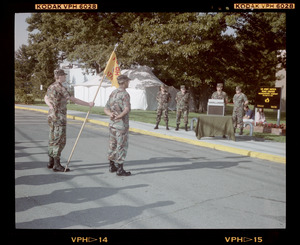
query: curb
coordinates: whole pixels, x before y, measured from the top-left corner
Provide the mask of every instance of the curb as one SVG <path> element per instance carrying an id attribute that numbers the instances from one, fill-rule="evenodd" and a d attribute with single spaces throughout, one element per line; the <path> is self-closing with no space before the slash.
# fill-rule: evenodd
<path id="1" fill-rule="evenodd" d="M 197 140 L 188 139 L 175 136 L 166 135 L 158 133 L 135 128 L 129 128 L 129 131 L 145 135 L 147 135 L 167 139 L 198 146 L 205 147 L 213 149 L 232 153 L 251 157 L 256 158 L 262 159 L 284 164 L 286 163 L 286 157 L 283 157 L 266 153 L 257 152 L 238 148 L 210 143 Z M 37 111 L 43 113 L 48 113 L 48 110 L 34 108 L 15 106 L 15 109 L 19 109 Z M 99 125 L 108 127 L 110 123 L 92 119 L 87 119 L 87 122 Z M 85 118 L 71 115 L 67 115 L 67 118 L 84 122 Z"/>

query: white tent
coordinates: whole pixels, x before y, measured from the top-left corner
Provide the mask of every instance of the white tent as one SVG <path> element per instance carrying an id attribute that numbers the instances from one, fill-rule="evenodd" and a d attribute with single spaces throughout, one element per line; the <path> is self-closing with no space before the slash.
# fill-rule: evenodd
<path id="1" fill-rule="evenodd" d="M 121 74 L 127 75 L 131 80 L 129 84 L 127 91 L 130 95 L 131 101 L 131 109 L 152 110 L 156 110 L 157 106 L 156 96 L 160 86 L 164 84 L 152 73 L 151 68 L 145 66 L 141 66 L 135 69 L 121 70 Z M 88 81 L 74 86 L 75 97 L 85 101 L 92 101 L 100 83 L 102 76 L 100 75 Z M 104 78 L 102 85 L 98 94 L 95 101 L 95 105 L 104 107 L 111 93 L 116 87 L 111 87 L 111 82 L 106 78 Z M 172 97 L 169 107 L 171 109 L 175 109 L 176 105 L 175 100 L 176 93 L 179 91 L 173 87 L 169 87 L 169 91 Z"/>

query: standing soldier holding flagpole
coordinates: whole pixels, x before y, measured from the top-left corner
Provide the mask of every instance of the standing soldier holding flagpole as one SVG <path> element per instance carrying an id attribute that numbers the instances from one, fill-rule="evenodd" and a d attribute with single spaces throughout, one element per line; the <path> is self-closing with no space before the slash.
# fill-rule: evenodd
<path id="1" fill-rule="evenodd" d="M 80 105 L 92 107 L 94 106 L 94 102 L 86 102 L 74 97 L 70 95 L 66 88 L 62 85 L 66 80 L 66 73 L 61 69 L 57 71 L 56 70 L 55 75 L 56 81 L 49 86 L 46 94 L 44 98 L 45 102 L 49 107 L 48 119 L 48 123 L 50 128 L 48 149 L 49 161 L 47 167 L 57 172 L 69 171 L 69 169 L 62 167 L 60 163 L 60 159 L 61 153 L 65 146 L 66 142 L 66 127 L 67 119 L 66 121 L 67 107 L 67 101 L 70 100 L 75 103 Z"/>

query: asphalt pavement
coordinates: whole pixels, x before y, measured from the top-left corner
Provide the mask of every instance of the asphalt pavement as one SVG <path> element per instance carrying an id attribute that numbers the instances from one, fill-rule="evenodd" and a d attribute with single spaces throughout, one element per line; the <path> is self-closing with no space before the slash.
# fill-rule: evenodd
<path id="1" fill-rule="evenodd" d="M 149 135 L 131 131 L 129 137 L 129 148 L 124 168 L 133 174 L 129 177 L 120 177 L 108 171 L 108 163 L 106 157 L 108 142 L 108 127 L 88 121 L 83 131 L 70 164 L 71 171 L 66 173 L 57 173 L 46 168 L 47 160 L 48 127 L 45 113 L 15 109 L 15 180 L 16 228 L 38 229 L 162 229 L 236 228 L 286 228 L 286 165 L 284 164 L 188 143 L 172 138 Z M 68 119 L 67 134 L 67 144 L 62 154 L 62 164 L 65 165 L 81 126 L 81 121 Z"/>
<path id="2" fill-rule="evenodd" d="M 161 127 L 157 130 L 154 130 L 154 125 L 147 123 L 132 121 L 130 121 L 130 131 L 142 134 L 163 138 L 194 145 L 237 154 L 282 163 L 286 164 L 286 144 L 249 136 L 236 134 L 236 141 L 225 139 L 221 136 L 211 137 L 204 137 L 199 140 L 197 139 L 194 131 L 190 130 L 187 132 L 183 130 L 175 131 L 175 129 L 170 126 L 170 130 L 165 130 L 165 127 Z M 94 114 L 90 114 L 87 121 L 98 125 L 108 126 L 109 117 Z M 48 113 L 48 108 L 43 106 L 21 105 L 16 105 L 15 108 L 38 111 L 44 113 Z M 83 112 L 68 110 L 68 118 L 83 121 L 85 118 L 87 113 Z"/>

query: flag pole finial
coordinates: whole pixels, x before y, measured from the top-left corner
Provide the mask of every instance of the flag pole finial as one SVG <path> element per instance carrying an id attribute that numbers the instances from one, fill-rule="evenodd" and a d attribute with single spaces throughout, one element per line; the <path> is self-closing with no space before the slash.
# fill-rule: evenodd
<path id="1" fill-rule="evenodd" d="M 114 47 L 114 50 L 112 51 L 115 51 L 119 44 L 117 42 Z"/>

